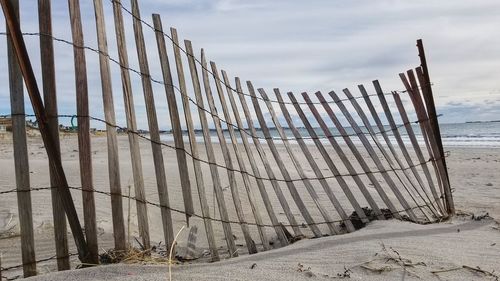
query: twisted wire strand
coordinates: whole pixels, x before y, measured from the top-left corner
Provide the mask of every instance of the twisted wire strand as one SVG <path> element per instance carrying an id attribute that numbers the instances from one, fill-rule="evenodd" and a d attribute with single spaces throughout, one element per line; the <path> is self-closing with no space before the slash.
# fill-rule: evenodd
<path id="1" fill-rule="evenodd" d="M 288 180 L 284 179 L 258 176 L 253 173 L 239 169 L 227 167 L 227 166 L 216 162 L 212 162 L 195 156 L 185 148 L 180 148 L 161 141 L 154 140 L 137 131 L 131 130 L 126 127 L 122 127 L 100 118 L 90 116 L 68 115 L 58 115 L 58 117 L 65 118 L 70 118 L 79 117 L 88 118 L 94 121 L 100 122 L 116 129 L 119 129 L 127 133 L 135 134 L 140 138 L 149 142 L 156 144 L 175 150 L 180 150 L 182 151 L 191 158 L 197 161 L 210 165 L 214 165 L 220 168 L 241 174 L 245 174 L 255 179 L 260 180 L 284 182 L 295 182 L 307 180 L 325 180 L 340 177 L 358 176 L 370 174 L 377 174 L 390 172 L 403 171 L 420 166 L 427 164 L 425 163 L 434 162 L 441 159 L 432 157 L 427 160 L 428 161 L 418 163 L 413 165 L 409 165 L 402 168 L 395 168 L 380 170 L 356 173 L 337 174 L 321 177 L 311 177 L 297 178 Z M 11 114 L 9 115 L 0 115 L 0 118 L 10 117 L 14 116 L 37 117 L 32 114 Z M 421 120 L 409 123 L 417 123 Z"/>

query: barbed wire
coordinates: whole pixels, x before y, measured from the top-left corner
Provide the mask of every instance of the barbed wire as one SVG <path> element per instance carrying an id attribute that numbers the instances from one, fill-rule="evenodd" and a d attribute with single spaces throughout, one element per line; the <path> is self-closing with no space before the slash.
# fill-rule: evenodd
<path id="1" fill-rule="evenodd" d="M 254 135 L 248 129 L 242 128 L 235 124 L 226 120 L 217 114 L 201 105 L 186 93 L 183 93 L 181 89 L 176 85 L 167 83 L 161 80 L 153 78 L 150 74 L 145 74 L 140 71 L 129 66 L 125 66 L 116 59 L 98 49 L 84 45 L 78 45 L 68 40 L 56 37 L 52 35 L 38 32 L 24 32 L 23 35 L 28 36 L 46 36 L 57 42 L 63 43 L 74 47 L 87 50 L 106 57 L 112 62 L 122 68 L 132 72 L 141 77 L 147 77 L 151 82 L 162 85 L 172 87 L 182 96 L 185 96 L 188 100 L 191 103 L 196 107 L 204 112 L 209 114 L 212 118 L 216 117 L 221 122 L 238 130 L 254 139 L 267 140 L 267 138 Z M 292 105 L 296 104 L 303 105 L 319 105 L 335 103 L 335 104 L 353 100 L 361 99 L 365 97 L 359 96 L 341 99 L 335 101 L 317 102 L 280 102 L 262 98 L 257 96 L 253 97 L 251 95 L 231 89 L 237 94 L 259 99 L 265 101 L 283 103 L 281 104 Z M 324 139 L 329 137 L 324 136 L 318 137 L 301 137 L 301 139 Z M 389 93 L 382 93 L 385 95 L 392 95 L 392 92 L 401 93 L 406 93 L 407 91 L 402 91 L 396 90 Z M 379 95 L 378 94 L 370 94 L 366 97 L 374 97 Z M 381 132 L 384 133 L 392 131 L 392 128 Z M 7 32 L 0 32 L 0 35 L 7 35 Z M 349 136 L 355 136 L 359 134 L 352 134 Z M 363 134 L 368 134 L 368 132 L 363 132 Z M 217 79 L 216 75 L 213 79 Z M 231 87 L 226 85 L 229 89 Z M 219 81 L 223 82 L 220 78 Z"/>
<path id="2" fill-rule="evenodd" d="M 214 165 L 223 169 L 241 174 L 245 174 L 255 179 L 260 180 L 284 182 L 294 182 L 308 180 L 322 180 L 331 179 L 339 177 L 351 177 L 372 174 L 377 174 L 390 172 L 403 171 L 424 165 L 428 163 L 440 160 L 440 158 L 431 157 L 427 161 L 403 167 L 380 170 L 356 173 L 340 174 L 334 174 L 330 176 L 318 177 L 308 177 L 292 179 L 289 180 L 285 179 L 274 178 L 258 176 L 253 173 L 239 169 L 233 168 L 214 162 L 197 157 L 194 156 L 193 153 L 184 148 L 177 147 L 161 141 L 154 140 L 137 131 L 131 130 L 126 127 L 122 127 L 100 118 L 90 116 L 68 115 L 59 115 L 56 117 L 67 118 L 82 117 L 106 124 L 106 125 L 125 132 L 137 135 L 140 138 L 152 143 L 167 147 L 174 150 L 180 150 L 194 160 L 210 165 Z M 0 118 L 10 117 L 14 116 L 37 117 L 32 114 L 10 114 L 8 115 L 0 115 Z M 410 123 L 421 122 L 420 121 L 410 122 Z M 334 136 L 329 136 L 330 138 Z M 336 137 L 343 136 L 341 135 Z"/>

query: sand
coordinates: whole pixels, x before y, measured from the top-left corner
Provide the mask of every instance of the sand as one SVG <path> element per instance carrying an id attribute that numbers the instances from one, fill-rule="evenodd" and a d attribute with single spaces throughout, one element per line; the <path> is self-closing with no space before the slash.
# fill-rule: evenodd
<path id="1" fill-rule="evenodd" d="M 201 263 L 174 267 L 174 280 L 303 280 L 310 276 L 320 279 L 330 279 L 344 272 L 344 266 L 353 272 L 348 272 L 353 280 L 401 280 L 403 273 L 407 281 L 419 277 L 425 280 L 437 278 L 431 271 L 464 266 L 480 266 L 483 270 L 500 272 L 500 233 L 494 220 L 471 221 L 470 217 L 462 216 L 445 223 L 425 226 L 396 221 L 374 222 L 367 227 L 354 233 L 338 236 L 300 241 L 291 246 L 249 256 L 245 254 L 246 250 L 241 229 L 235 224 L 233 228 L 241 257 L 213 264 Z M 448 147 L 451 156 L 447 159 L 457 209 L 461 212 L 480 214 L 488 213 L 493 218 L 500 218 L 500 178 L 497 174 L 500 169 L 500 148 L 482 148 Z M 41 276 L 39 280 L 71 280 L 66 278 L 85 280 L 166 280 L 165 267 L 117 265 Z M 17 223 L 17 203 L 15 194 L 0 195 L 0 250 L 3 254 L 2 267 L 20 264 L 20 252 L 19 229 Z M 50 191 L 32 192 L 36 245 L 37 259 L 54 256 Z M 43 146 L 39 138 L 29 138 L 31 185 L 37 187 L 48 186 L 47 160 Z M 95 189 L 108 192 L 106 139 L 102 137 L 93 137 L 92 143 Z M 74 135 L 62 136 L 62 157 L 70 186 L 80 186 L 77 141 Z M 109 196 L 96 194 L 100 249 L 112 248 L 112 229 Z M 0 143 L 0 191 L 15 188 L 11 138 L 3 136 Z M 165 147 L 164 152 L 170 198 L 174 208 L 183 209 L 175 152 Z M 153 202 L 158 202 L 154 170 L 149 142 L 141 141 L 141 149 L 147 199 Z M 133 186 L 133 180 L 126 136 L 119 136 L 120 168 L 123 192 L 128 194 L 128 186 Z M 467 269 L 438 273 L 443 280 L 478 280 L 486 276 Z M 148 207 L 152 241 L 162 241 L 159 211 L 154 207 Z M 406 274 L 398 263 L 385 263 L 381 256 L 393 253 L 390 247 L 417 265 L 407 268 Z M 200 252 L 207 246 L 202 220 L 192 219 L 190 224 L 199 226 L 197 247 Z M 328 180 L 348 213 L 352 212 L 352 208 L 334 180 Z M 134 202 L 131 202 L 131 218 L 130 231 L 132 236 L 138 236 Z M 379 273 L 359 266 L 375 258 L 368 267 L 380 268 L 391 266 L 390 270 Z M 185 215 L 173 213 L 176 232 L 185 222 Z M 214 223 L 218 246 L 224 246 L 222 227 Z M 229 191 L 225 193 L 232 220 L 237 220 Z M 194 180 L 191 178 L 196 213 L 201 213 Z M 40 274 L 55 271 L 52 263 L 38 265 Z M 306 206 L 314 206 L 312 201 L 300 183 L 297 187 L 305 199 Z M 319 187 L 318 192 L 331 214 L 337 214 Z M 212 214 L 219 216 L 213 196 L 210 192 L 208 196 Z M 211 182 L 208 165 L 202 165 L 205 181 L 208 186 Z M 73 192 L 76 206 L 81 215 L 81 193 Z M 279 204 L 269 184 L 265 184 L 273 202 Z M 245 213 L 251 214 L 246 196 L 242 196 Z M 317 209 L 311 208 L 313 217 L 319 222 L 322 218 Z M 277 207 L 279 221 L 287 222 L 283 212 Z M 185 245 L 187 231 L 180 236 L 180 246 Z M 256 228 L 251 227 L 253 238 L 259 243 Z M 244 195 L 244 188 L 238 175 L 240 194 Z M 321 168 L 325 175 L 331 174 L 324 163 Z M 223 163 L 221 152 L 217 150 L 218 163 Z M 127 215 L 129 201 L 124 201 L 124 211 Z M 9 276 L 19 275 L 20 271 L 10 271 Z M 311 170 L 306 167 L 307 175 L 314 176 Z M 221 170 L 222 179 L 228 178 L 226 173 Z M 270 228 L 266 233 L 272 237 L 274 232 Z M 292 211 L 298 215 L 296 207 L 292 206 Z M 361 206 L 367 206 L 366 202 L 360 200 Z M 310 236 L 308 230 L 304 228 L 304 233 Z M 297 173 L 292 173 L 292 177 L 298 178 Z M 225 179 L 222 186 L 229 186 Z M 70 240 L 71 252 L 75 251 Z M 194 174 L 190 164 L 190 175 Z M 249 269 L 256 262 L 255 268 Z"/>

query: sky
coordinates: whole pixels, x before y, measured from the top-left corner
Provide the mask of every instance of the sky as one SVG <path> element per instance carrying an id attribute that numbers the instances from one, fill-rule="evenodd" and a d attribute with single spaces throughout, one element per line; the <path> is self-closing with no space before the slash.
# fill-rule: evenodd
<path id="1" fill-rule="evenodd" d="M 416 39 L 423 39 L 437 107 L 443 123 L 500 119 L 500 10 L 500 0 L 409 1 L 386 0 L 370 1 L 311 1 L 173 0 L 140 0 L 142 19 L 151 23 L 151 13 L 161 14 L 164 30 L 168 33 L 170 26 L 177 27 L 181 42 L 185 39 L 192 40 L 197 58 L 203 46 L 209 60 L 217 62 L 217 68 L 226 70 L 231 78 L 237 76 L 244 81 L 251 80 L 256 88 L 264 88 L 270 96 L 274 88 L 280 88 L 282 94 L 292 90 L 296 96 L 305 91 L 311 94 L 320 90 L 325 94 L 332 90 L 341 95 L 344 88 L 349 88 L 354 95 L 360 95 L 356 85 L 362 84 L 373 94 L 372 80 L 379 80 L 385 92 L 405 89 L 397 74 L 420 65 L 416 45 Z M 58 107 L 61 114 L 76 114 L 73 54 L 72 47 L 55 41 Z M 92 116 L 103 117 L 98 55 L 87 50 L 86 55 Z M 71 40 L 67 1 L 52 1 L 53 33 L 56 37 Z M 10 113 L 5 36 L 0 36 L 0 102 L 0 114 Z M 93 0 L 81 1 L 85 45 L 97 48 Z M 23 32 L 38 32 L 37 0 L 23 0 L 21 4 L 21 22 Z M 118 125 L 126 125 L 119 67 L 111 63 L 114 102 Z M 152 77 L 161 80 L 162 75 L 153 31 L 144 26 L 147 49 Z M 139 127 L 147 130 L 147 121 L 140 77 L 132 74 L 133 89 Z M 165 91 L 162 85 L 153 84 L 160 127 L 166 129 L 170 128 Z M 110 57 L 118 59 L 114 34 L 113 13 L 110 0 L 103 0 Z M 25 38 L 36 75 L 41 86 L 39 42 L 37 37 L 27 36 Z M 124 12 L 128 51 L 132 68 L 138 69 L 131 17 Z M 175 70 L 171 43 L 167 41 L 171 68 Z M 185 59 L 184 70 L 189 79 L 189 69 Z M 0 20 L 0 32 L 6 29 L 4 21 Z M 129 9 L 130 1 L 123 0 L 123 5 Z M 32 111 L 26 99 L 27 112 Z M 187 87 L 192 96 L 190 80 Z M 176 97 L 181 111 L 180 97 Z M 217 93 L 213 84 L 211 92 Z M 409 99 L 401 94 L 407 104 Z M 295 120 L 298 116 L 291 110 Z"/>

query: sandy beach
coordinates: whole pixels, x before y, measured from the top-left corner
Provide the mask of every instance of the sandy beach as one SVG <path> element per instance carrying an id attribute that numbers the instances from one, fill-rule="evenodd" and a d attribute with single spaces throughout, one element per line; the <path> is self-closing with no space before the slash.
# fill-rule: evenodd
<path id="1" fill-rule="evenodd" d="M 378 280 L 399 279 L 404 273 L 408 280 L 418 279 L 453 280 L 482 280 L 487 277 L 482 273 L 465 268 L 434 274 L 430 272 L 465 266 L 476 267 L 489 271 L 500 272 L 500 232 L 495 219 L 500 218 L 500 175 L 500 148 L 444 147 L 449 153 L 447 160 L 455 204 L 460 215 L 444 223 L 429 225 L 420 225 L 393 220 L 372 222 L 365 228 L 354 233 L 317 239 L 306 239 L 287 247 L 253 255 L 247 255 L 241 228 L 236 225 L 232 226 L 241 257 L 214 264 L 206 264 L 203 259 L 192 265 L 174 265 L 174 280 L 301 280 L 312 276 L 322 281 L 349 275 L 352 280 Z M 117 265 L 40 276 L 33 280 L 125 280 L 166 280 L 166 266 L 149 267 Z M 3 254 L 2 267 L 7 267 L 21 263 L 17 203 L 15 193 L 0 195 L 0 250 Z M 54 249 L 50 192 L 45 190 L 32 192 L 37 259 L 54 256 Z M 40 137 L 29 137 L 28 142 L 32 188 L 49 186 L 47 159 Z M 95 194 L 100 249 L 109 249 L 113 246 L 110 199 L 107 195 Z M 63 163 L 70 186 L 80 187 L 77 139 L 74 135 L 61 135 L 61 147 Z M 106 137 L 92 137 L 94 180 L 96 190 L 109 191 L 106 145 Z M 12 140 L 5 134 L 0 143 L 0 192 L 16 188 L 12 155 Z M 173 208 L 183 209 L 182 198 L 175 154 L 175 150 L 163 148 L 170 199 Z M 158 203 L 155 177 L 150 144 L 141 140 L 141 150 L 147 200 Z M 122 192 L 134 194 L 130 159 L 127 137 L 122 134 L 119 138 L 120 167 Z M 153 206 L 148 206 L 151 241 L 159 242 L 163 238 L 159 209 Z M 131 242 L 138 236 L 135 203 L 124 200 L 124 212 L 126 216 L 130 205 L 131 221 L 129 225 Z M 202 219 L 192 218 L 189 223 L 198 227 L 197 251 L 201 254 L 207 245 Z M 334 179 L 327 180 L 348 214 L 354 211 Z M 385 263 L 382 256 L 391 255 L 398 259 L 397 252 L 412 265 L 405 270 L 397 261 Z M 214 223 L 217 246 L 226 247 L 220 223 Z M 175 232 L 185 223 L 185 215 L 173 212 Z M 190 178 L 196 213 L 201 214 L 194 178 Z M 317 192 L 332 215 L 337 213 L 319 186 Z M 207 189 L 211 214 L 219 217 L 212 191 Z M 76 206 L 82 221 L 81 192 L 72 191 Z M 241 196 L 248 222 L 253 222 L 247 197 Z M 303 186 L 296 184 L 307 206 L 314 206 Z M 42 274 L 55 271 L 53 263 L 38 265 L 38 269 Z M 211 183 L 208 165 L 202 165 L 206 185 Z M 185 247 L 188 232 L 184 230 L 179 239 L 179 247 Z M 472 220 L 470 214 L 483 215 L 487 213 L 491 216 L 478 221 Z M 279 206 L 270 184 L 266 183 L 272 202 Z M 251 233 L 259 248 L 257 227 L 250 226 Z M 317 209 L 310 207 L 313 217 L 319 222 L 322 218 Z M 228 204 L 231 220 L 237 220 L 233 204 Z M 220 149 L 216 144 L 217 163 L 224 163 Z M 285 214 L 277 206 L 278 220 L 286 222 Z M 332 174 L 322 161 L 318 161 L 324 174 Z M 225 188 L 229 185 L 225 171 L 220 170 Z M 244 194 L 242 178 L 237 176 L 240 194 Z M 194 176 L 191 159 L 188 158 L 190 176 Z M 306 174 L 313 177 L 315 173 L 307 165 Z M 20 275 L 21 271 L 10 271 L 8 276 Z M 227 202 L 231 202 L 231 193 L 225 191 Z M 267 233 L 271 238 L 276 233 L 271 229 L 267 229 Z M 362 198 L 358 189 L 353 189 L 357 198 Z M 269 217 L 263 213 L 264 223 L 269 223 Z M 72 253 L 76 252 L 70 238 L 70 248 Z M 304 227 L 305 236 L 313 236 Z M 292 211 L 298 215 L 298 209 L 293 205 Z M 285 148 L 279 144 L 278 149 L 285 153 Z M 265 210 L 258 195 L 260 209 Z M 367 206 L 366 202 L 360 199 L 361 206 Z M 290 195 L 286 191 L 287 200 L 292 201 Z M 298 178 L 297 174 L 292 172 L 292 178 Z M 321 226 L 323 232 L 327 232 L 326 226 Z M 206 157 L 206 152 L 201 150 L 202 157 Z M 299 146 L 293 146 L 299 152 Z"/>

